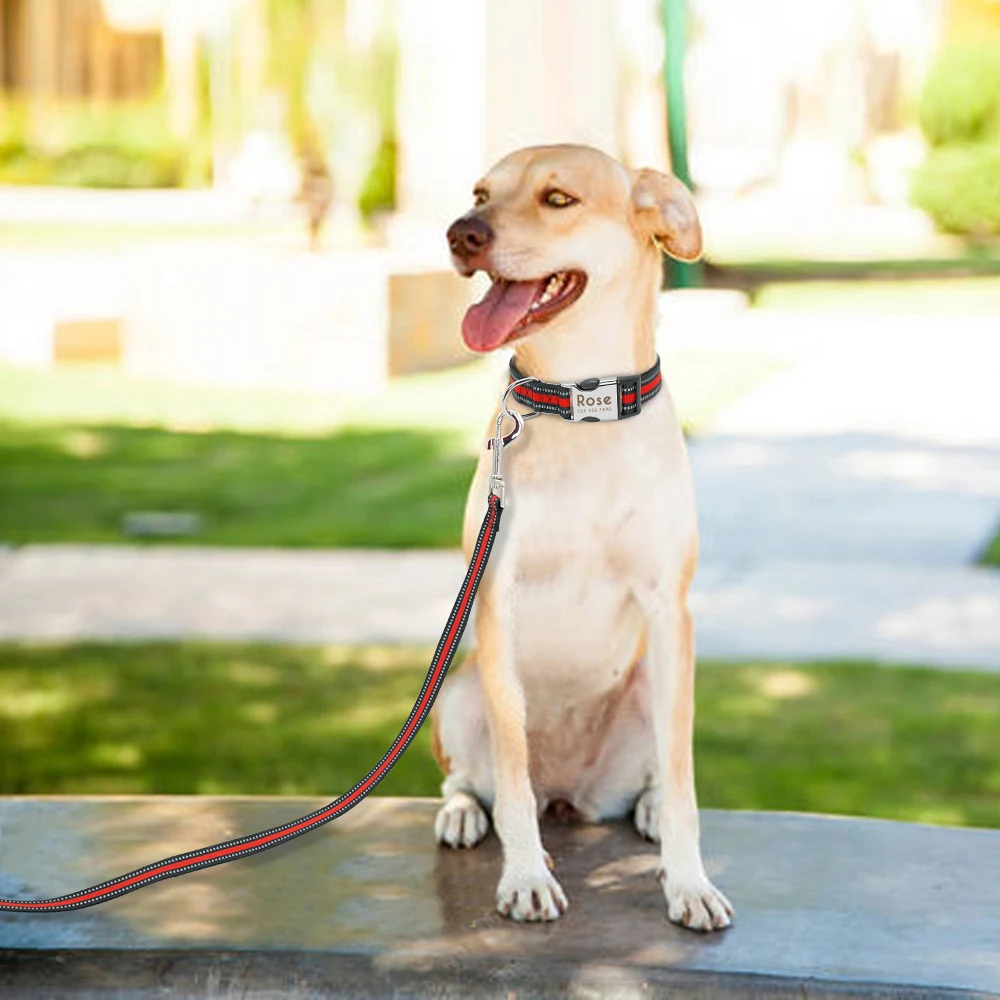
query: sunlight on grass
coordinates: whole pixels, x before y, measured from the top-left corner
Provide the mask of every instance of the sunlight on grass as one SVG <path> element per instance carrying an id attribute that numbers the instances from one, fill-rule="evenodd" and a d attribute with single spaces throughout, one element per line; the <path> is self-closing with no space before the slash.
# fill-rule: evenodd
<path id="1" fill-rule="evenodd" d="M 279 683 L 281 679 L 280 671 L 272 665 L 242 661 L 234 661 L 227 666 L 227 676 L 229 680 L 235 683 L 251 686 L 273 686 Z"/>
<path id="2" fill-rule="evenodd" d="M 262 702 L 244 704 L 240 709 L 240 717 L 248 722 L 258 725 L 269 725 L 275 722 L 279 713 L 278 706 L 272 703 Z"/>
<path id="3" fill-rule="evenodd" d="M 106 439 L 101 435 L 92 431 L 78 428 L 70 431 L 64 435 L 63 440 L 64 451 L 75 458 L 88 459 L 104 454 L 107 449 Z"/>
<path id="4" fill-rule="evenodd" d="M 961 809 L 944 807 L 922 808 L 915 808 L 910 821 L 930 824 L 960 826 L 964 824 L 964 814 Z"/>
<path id="5" fill-rule="evenodd" d="M 157 544 L 317 547 L 458 547 L 466 496 L 497 392 L 497 371 L 487 362 L 479 361 L 443 372 L 425 373 L 392 380 L 376 406 L 341 396 L 181 385 L 128 378 L 108 368 L 90 367 L 41 371 L 0 367 L 0 540 L 18 543 L 120 543 L 133 540 L 122 527 L 136 511 L 191 515 L 199 530 L 155 539 Z M 685 429 L 697 428 L 724 405 L 781 368 L 776 359 L 749 351 L 713 352 L 680 351 L 663 358 Z"/>
<path id="6" fill-rule="evenodd" d="M 302 794 L 331 798 L 353 786 L 380 758 L 405 721 L 420 690 L 431 650 L 425 647 L 306 647 L 195 643 L 0 646 L 0 794 Z M 705 807 L 818 812 L 1000 828 L 1000 675 L 881 667 L 869 663 L 703 662 L 698 665 L 695 757 L 700 801 Z M 442 778 L 430 751 L 430 727 L 424 727 L 399 764 L 379 787 L 379 794 L 438 795 Z"/>
<path id="7" fill-rule="evenodd" d="M 793 282 L 767 285 L 761 288 L 754 297 L 755 306 L 762 309 L 848 313 L 867 313 L 938 314 L 952 316 L 959 314 L 1000 314 L 1000 279 L 993 277 L 977 278 L 954 278 L 934 280 L 830 281 Z"/>
<path id="8" fill-rule="evenodd" d="M 767 671 L 760 677 L 759 688 L 762 693 L 769 698 L 779 700 L 803 697 L 813 693 L 816 689 L 816 679 L 805 673 L 788 669 L 776 669 Z"/>
<path id="9" fill-rule="evenodd" d="M 0 539 L 16 542 L 122 542 L 128 538 L 121 529 L 127 515 L 135 511 L 188 512 L 199 517 L 199 532 L 169 539 L 172 544 L 233 545 L 427 547 L 458 545 L 466 496 L 475 460 L 464 453 L 452 433 L 345 428 L 325 436 L 297 438 L 226 431 L 195 435 L 124 426 L 69 430 L 59 425 L 0 423 Z M 101 451 L 89 450 L 86 459 L 66 451 L 68 434 L 79 444 L 81 432 L 100 436 Z"/>
<path id="10" fill-rule="evenodd" d="M 143 763 L 143 753 L 139 746 L 133 743 L 114 744 L 104 743 L 99 743 L 87 751 L 88 760 L 98 768 L 112 768 L 135 769 Z"/>
<path id="11" fill-rule="evenodd" d="M 662 358 L 663 370 L 679 416 L 686 431 L 695 435 L 703 427 L 709 425 L 714 415 L 725 406 L 786 368 L 787 362 L 762 350 L 746 350 L 731 348 L 724 351 L 701 351 L 688 349 L 675 352 L 665 351 Z"/>
<path id="12" fill-rule="evenodd" d="M 412 701 L 401 698 L 392 701 L 377 703 L 358 703 L 332 717 L 328 720 L 331 724 L 349 731 L 358 731 L 367 730 L 373 727 L 383 727 L 395 721 L 402 723 L 406 718 L 419 691 L 417 687 Z"/>
<path id="13" fill-rule="evenodd" d="M 30 689 L 5 694 L 0 705 L 0 714 L 10 719 L 30 719 L 67 712 L 74 701 L 72 692 L 65 690 L 50 690 Z"/>
<path id="14" fill-rule="evenodd" d="M 276 389 L 178 384 L 166 381 L 133 378 L 105 365 L 75 365 L 46 370 L 0 366 L 0 419 L 43 425 L 110 425 L 152 428 L 190 434 L 229 430 L 303 436 L 322 435 L 341 427 L 410 428 L 422 421 L 414 415 L 429 410 L 435 413 L 435 427 L 460 434 L 483 431 L 497 383 L 487 362 L 477 361 L 444 371 L 393 378 L 375 408 L 368 397 Z M 440 399 L 449 399 L 449 406 L 440 405 Z"/>
<path id="15" fill-rule="evenodd" d="M 413 667 L 414 659 L 425 660 L 428 665 L 434 653 L 434 647 L 382 646 L 352 647 L 353 646 L 322 646 L 321 656 L 323 664 L 332 668 L 339 668 L 349 665 L 368 671 L 380 671 Z"/>

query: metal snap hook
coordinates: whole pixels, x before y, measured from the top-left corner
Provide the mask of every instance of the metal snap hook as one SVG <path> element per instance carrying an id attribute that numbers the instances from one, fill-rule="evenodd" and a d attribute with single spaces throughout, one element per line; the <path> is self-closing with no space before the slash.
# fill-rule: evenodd
<path id="1" fill-rule="evenodd" d="M 535 381 L 534 377 L 526 377 L 510 383 L 503 395 L 501 401 L 501 411 L 497 419 L 497 429 L 495 440 L 501 443 L 493 445 L 495 449 L 504 443 L 502 435 L 502 423 L 505 416 L 512 420 L 515 426 L 513 431 L 504 444 L 509 444 L 516 440 L 523 429 L 525 420 L 538 415 L 537 413 L 522 414 L 508 409 L 507 404 L 508 397 L 513 390 L 519 386 Z"/>
<path id="2" fill-rule="evenodd" d="M 490 481 L 490 494 L 498 498 L 502 508 L 504 504 L 504 483 L 501 469 L 503 448 L 517 439 L 523 429 L 525 420 L 538 414 L 531 414 L 525 415 L 509 410 L 507 406 L 507 400 L 510 393 L 518 386 L 534 381 L 534 378 L 523 378 L 510 383 L 503 395 L 501 401 L 501 411 L 497 416 L 496 433 L 492 441 L 493 460 Z M 502 432 L 503 422 L 505 416 L 514 422 L 514 429 L 505 442 Z"/>

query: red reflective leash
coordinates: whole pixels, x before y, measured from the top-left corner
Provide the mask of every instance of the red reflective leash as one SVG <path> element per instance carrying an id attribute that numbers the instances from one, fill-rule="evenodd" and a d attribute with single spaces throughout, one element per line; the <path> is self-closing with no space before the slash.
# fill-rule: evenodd
<path id="1" fill-rule="evenodd" d="M 468 570 L 432 660 L 417 701 L 406 723 L 380 762 L 351 790 L 317 811 L 278 827 L 165 859 L 78 892 L 51 899 L 25 901 L 0 898 L 0 911 L 66 911 L 95 905 L 159 881 L 270 849 L 334 820 L 352 808 L 374 789 L 400 758 L 428 715 L 461 640 L 498 528 L 503 507 L 499 496 L 491 489 L 488 506 Z"/>
<path id="2" fill-rule="evenodd" d="M 502 399 L 496 435 L 491 441 L 493 456 L 488 506 L 465 578 L 442 634 L 416 703 L 407 721 L 380 762 L 351 790 L 317 811 L 278 827 L 164 859 L 81 891 L 51 899 L 35 900 L 0 899 L 0 912 L 47 912 L 80 909 L 98 904 L 167 878 L 171 878 L 273 848 L 332 821 L 351 809 L 372 791 L 398 761 L 426 719 L 448 671 L 465 629 L 497 533 L 504 504 L 504 484 L 501 473 L 501 458 L 504 446 L 517 438 L 523 427 L 522 416 L 506 409 L 506 398 L 515 387 L 532 379 L 511 382 Z M 504 415 L 515 421 L 515 430 L 505 438 L 501 435 Z"/>

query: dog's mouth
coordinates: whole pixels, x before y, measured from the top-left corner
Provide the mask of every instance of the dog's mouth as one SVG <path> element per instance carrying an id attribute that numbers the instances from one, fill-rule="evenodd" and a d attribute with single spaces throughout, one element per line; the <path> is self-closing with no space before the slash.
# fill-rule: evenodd
<path id="1" fill-rule="evenodd" d="M 465 316 L 462 327 L 463 338 L 467 346 L 475 351 L 488 352 L 511 340 L 526 335 L 533 326 L 547 322 L 578 299 L 586 287 L 587 275 L 580 270 L 564 270 L 533 281 L 512 281 L 494 275 L 491 287 L 481 301 L 470 307 Z"/>

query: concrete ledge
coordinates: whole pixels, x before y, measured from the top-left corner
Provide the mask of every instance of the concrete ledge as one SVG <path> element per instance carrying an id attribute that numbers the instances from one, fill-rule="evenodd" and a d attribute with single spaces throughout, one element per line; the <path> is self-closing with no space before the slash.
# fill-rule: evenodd
<path id="1" fill-rule="evenodd" d="M 68 914 L 0 916 L 0 993 L 5 997 L 114 996 L 368 996 L 881 997 L 1000 997 L 1000 832 L 794 815 L 706 812 L 702 834 L 710 871 L 737 906 L 737 925 L 720 936 L 699 936 L 669 925 L 654 876 L 657 854 L 623 823 L 599 827 L 548 826 L 544 834 L 572 906 L 556 925 L 520 927 L 493 913 L 492 894 L 500 869 L 496 838 L 469 853 L 437 850 L 430 835 L 435 802 L 375 798 L 332 825 L 272 852 L 162 883 L 93 909 Z M 317 799 L 155 798 L 0 799 L 0 895 L 24 897 L 67 893 L 162 857 L 276 824 L 314 809 Z"/>

